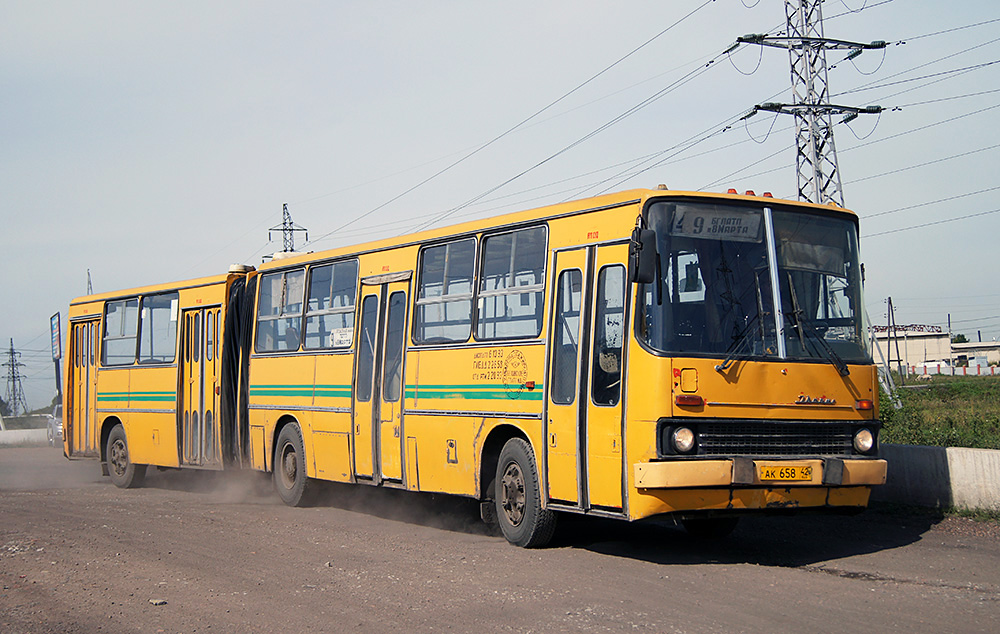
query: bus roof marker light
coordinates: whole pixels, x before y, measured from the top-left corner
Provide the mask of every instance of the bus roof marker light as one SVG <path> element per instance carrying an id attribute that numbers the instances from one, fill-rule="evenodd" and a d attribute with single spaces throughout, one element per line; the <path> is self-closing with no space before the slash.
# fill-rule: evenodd
<path id="1" fill-rule="evenodd" d="M 773 196 L 771 192 L 764 192 L 762 195 L 762 197 L 771 198 L 773 198 Z"/>
<path id="2" fill-rule="evenodd" d="M 729 194 L 737 195 L 738 193 L 738 191 L 734 188 L 729 188 L 727 192 Z"/>
<path id="3" fill-rule="evenodd" d="M 747 190 L 745 193 L 746 196 L 756 196 L 755 192 L 752 190 Z"/>

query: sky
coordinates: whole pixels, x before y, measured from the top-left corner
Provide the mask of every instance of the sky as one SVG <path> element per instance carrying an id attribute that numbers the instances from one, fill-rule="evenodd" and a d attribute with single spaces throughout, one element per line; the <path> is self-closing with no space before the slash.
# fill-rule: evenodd
<path id="1" fill-rule="evenodd" d="M 0 343 L 20 350 L 29 408 L 45 406 L 55 393 L 48 318 L 59 310 L 65 338 L 67 304 L 86 292 L 88 270 L 95 293 L 217 274 L 233 263 L 260 264 L 262 255 L 281 250 L 280 226 L 283 203 L 309 235 L 296 235 L 299 250 L 321 250 L 404 233 L 435 221 L 438 226 L 636 186 L 723 192 L 731 187 L 796 198 L 793 118 L 764 112 L 739 121 L 755 104 L 792 101 L 788 51 L 747 45 L 725 53 L 740 35 L 783 31 L 784 3 L 777 0 L 566 0 L 489 2 L 476 0 L 265 2 L 0 1 L 0 232 L 5 255 L 0 282 Z M 942 325 L 975 341 L 1000 338 L 1000 289 L 995 272 L 1000 219 L 1000 4 L 984 0 L 827 0 L 823 6 L 825 36 L 855 42 L 887 41 L 888 46 L 848 61 L 844 51 L 828 51 L 830 102 L 843 106 L 881 105 L 886 111 L 833 127 L 845 200 L 860 216 L 867 308 L 874 324 L 885 324 L 890 296 L 897 323 Z"/>

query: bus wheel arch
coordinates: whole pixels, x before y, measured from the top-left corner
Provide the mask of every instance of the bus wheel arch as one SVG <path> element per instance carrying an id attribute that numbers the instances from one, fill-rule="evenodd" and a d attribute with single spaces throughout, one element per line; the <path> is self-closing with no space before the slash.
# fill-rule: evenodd
<path id="1" fill-rule="evenodd" d="M 311 495 L 314 483 L 307 473 L 302 430 L 298 421 L 289 415 L 280 419 L 275 429 L 275 439 L 272 449 L 272 477 L 275 489 L 284 504 L 295 507 L 307 506 L 311 501 Z"/>
<path id="2" fill-rule="evenodd" d="M 113 483 L 120 488 L 135 488 L 141 486 L 144 482 L 146 471 L 146 465 L 136 464 L 131 460 L 127 437 L 123 425 L 116 419 L 110 419 L 102 426 L 102 458 L 105 462 L 107 471 Z"/>
<path id="3" fill-rule="evenodd" d="M 479 476 L 479 499 L 484 502 L 493 502 L 495 494 L 495 480 L 500 454 L 507 442 L 513 438 L 519 438 L 530 443 L 526 434 L 519 428 L 509 424 L 505 424 L 492 429 L 484 442 L 480 455 Z"/>

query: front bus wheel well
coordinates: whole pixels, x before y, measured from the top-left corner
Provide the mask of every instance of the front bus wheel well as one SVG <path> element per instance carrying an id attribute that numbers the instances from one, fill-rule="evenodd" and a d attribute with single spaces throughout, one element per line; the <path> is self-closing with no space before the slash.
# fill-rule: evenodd
<path id="1" fill-rule="evenodd" d="M 102 464 L 102 469 L 106 471 L 106 464 L 107 460 L 106 450 L 109 436 L 113 428 L 118 425 L 122 425 L 122 422 L 116 416 L 110 416 L 104 420 L 101 426 L 101 431 L 99 447 L 100 456 L 100 460 Z M 104 475 L 108 475 L 105 471 Z"/>
<path id="2" fill-rule="evenodd" d="M 284 414 L 278 420 L 275 425 L 268 452 L 267 453 L 265 463 L 265 472 L 272 472 L 275 467 L 273 459 L 278 446 L 278 440 L 282 430 L 289 424 L 294 424 L 298 426 L 301 433 L 303 433 L 302 426 L 296 418 L 290 414 Z"/>

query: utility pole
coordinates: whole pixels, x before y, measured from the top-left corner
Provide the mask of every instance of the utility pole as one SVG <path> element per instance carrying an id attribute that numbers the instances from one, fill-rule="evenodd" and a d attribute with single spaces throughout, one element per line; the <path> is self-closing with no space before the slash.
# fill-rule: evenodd
<path id="1" fill-rule="evenodd" d="M 6 399 L 11 409 L 11 416 L 19 416 L 19 407 L 22 414 L 27 414 L 28 409 L 24 395 L 21 380 L 20 368 L 26 366 L 18 360 L 21 353 L 15 351 L 11 338 L 7 362 L 3 364 L 7 369 L 7 386 Z"/>
<path id="2" fill-rule="evenodd" d="M 281 230 L 283 238 L 283 252 L 294 252 L 294 232 L 305 232 L 306 241 L 308 242 L 308 233 L 306 229 L 294 223 L 289 212 L 287 203 L 283 203 L 283 221 L 281 225 L 269 229 L 269 241 L 271 238 L 271 232 Z"/>
<path id="3" fill-rule="evenodd" d="M 796 122 L 796 165 L 799 199 L 820 204 L 834 203 L 845 206 L 834 141 L 832 118 L 837 115 L 846 115 L 842 122 L 847 122 L 862 114 L 877 114 L 883 110 L 880 106 L 859 107 L 829 104 L 826 50 L 850 50 L 847 59 L 853 59 L 865 50 L 886 48 L 886 42 L 878 41 L 867 44 L 826 38 L 823 32 L 821 8 L 824 0 L 785 0 L 787 36 L 775 37 L 759 34 L 752 34 L 738 38 L 738 43 L 748 43 L 787 49 L 790 57 L 793 100 L 792 104 L 768 103 L 757 105 L 744 119 L 749 118 L 761 110 L 793 115 Z"/>

